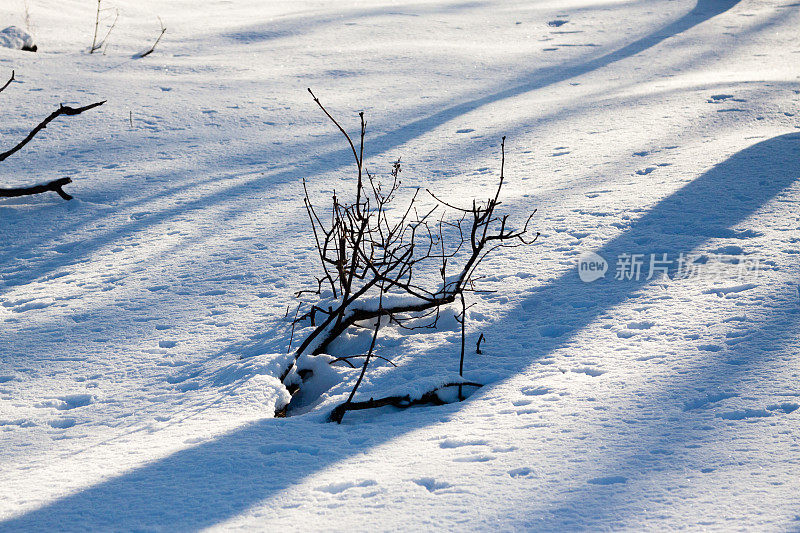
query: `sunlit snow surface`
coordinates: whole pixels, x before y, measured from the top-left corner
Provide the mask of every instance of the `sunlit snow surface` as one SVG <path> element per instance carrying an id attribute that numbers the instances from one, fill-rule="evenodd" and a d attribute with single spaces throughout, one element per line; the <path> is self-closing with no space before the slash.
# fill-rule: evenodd
<path id="1" fill-rule="evenodd" d="M 0 87 L 15 69 L 17 79 L 0 96 L 2 150 L 19 141 L 57 106 L 109 102 L 77 117 L 60 117 L 22 151 L 2 163 L 2 188 L 70 176 L 70 203 L 52 193 L 0 202 L 0 531 L 261 529 L 278 530 L 794 530 L 800 528 L 800 291 L 800 114 L 800 5 L 792 0 L 311 2 L 105 0 L 101 31 L 120 15 L 104 49 L 89 56 L 95 17 L 93 1 L 11 0 L 0 3 L 0 27 L 15 25 L 34 35 L 38 53 L 0 48 Z M 383 174 L 402 156 L 403 197 L 424 186 L 459 204 L 490 195 L 498 179 L 500 137 L 507 136 L 505 208 L 518 221 L 535 208 L 539 243 L 501 253 L 484 264 L 486 294 L 472 294 L 465 378 L 487 384 L 464 402 L 444 406 L 349 413 L 340 427 L 323 421 L 351 388 L 358 371 L 339 367 L 322 370 L 293 418 L 271 418 L 288 395 L 275 379 L 286 365 L 294 291 L 312 286 L 318 267 L 302 201 L 302 177 L 318 202 L 352 187 L 352 154 L 306 92 L 308 86 L 352 132 L 363 109 L 368 119 L 367 166 Z M 377 350 L 399 366 L 377 361 L 357 393 L 359 398 L 421 393 L 457 375 L 460 332 L 450 313 L 439 332 L 387 333 Z M 691 277 L 647 275 L 651 254 L 683 254 L 759 266 L 757 273 L 700 267 Z M 578 257 L 591 250 L 609 262 L 605 277 L 588 284 L 578 278 Z M 641 279 L 616 280 L 617 260 L 626 253 L 645 257 Z M 159 16 L 168 29 L 153 55 L 130 59 L 150 46 L 160 32 Z M 479 356 L 473 348 L 481 332 L 487 339 Z"/>

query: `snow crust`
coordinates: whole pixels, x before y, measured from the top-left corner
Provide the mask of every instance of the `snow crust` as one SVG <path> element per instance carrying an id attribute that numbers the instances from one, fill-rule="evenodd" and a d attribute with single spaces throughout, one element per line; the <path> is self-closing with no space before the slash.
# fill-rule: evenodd
<path id="1" fill-rule="evenodd" d="M 706 530 L 795 531 L 800 507 L 800 397 L 798 353 L 800 334 L 800 121 L 800 7 L 788 0 L 515 1 L 477 2 L 422 0 L 315 2 L 113 0 L 120 15 L 103 53 L 87 54 L 94 27 L 94 3 L 10 0 L 0 3 L 3 24 L 34 28 L 41 52 L 29 55 L 0 46 L 0 84 L 15 70 L 15 80 L 1 95 L 0 146 L 8 149 L 58 106 L 109 100 L 100 108 L 54 121 L 25 149 L 2 163 L 1 188 L 70 176 L 70 203 L 53 194 L 0 200 L 0 531 L 372 530 Z M 302 177 L 318 202 L 352 189 L 352 153 L 306 92 L 309 86 L 352 133 L 362 109 L 368 118 L 367 164 L 371 172 L 388 173 L 392 161 L 403 157 L 401 198 L 424 186 L 459 206 L 493 194 L 498 178 L 500 137 L 507 135 L 503 209 L 519 221 L 538 208 L 532 227 L 543 234 L 535 245 L 504 251 L 484 265 L 482 287 L 494 292 L 470 295 L 465 379 L 485 384 L 464 401 L 436 407 L 349 412 L 340 426 L 323 421 L 346 398 L 360 371 L 332 361 L 350 350 L 368 348 L 370 331 L 354 331 L 327 356 L 299 361 L 316 376 L 304 384 L 286 419 L 272 417 L 291 398 L 277 379 L 288 366 L 294 291 L 314 287 L 318 261 L 302 201 Z M 409 394 L 413 397 L 457 379 L 460 327 L 450 309 L 436 331 L 383 331 L 376 352 L 398 365 L 375 359 L 355 399 Z M 696 256 L 691 277 L 667 269 L 646 280 L 652 257 Z M 588 251 L 609 262 L 604 276 L 585 284 L 578 275 L 578 260 Z M 627 254 L 643 257 L 640 279 L 616 279 L 619 259 Z M 168 29 L 155 52 L 142 60 L 130 55 L 152 44 L 160 30 L 159 16 Z M 473 349 L 481 332 L 487 337 L 480 356 Z"/>
<path id="2" fill-rule="evenodd" d="M 10 26 L 0 31 L 0 47 L 10 48 L 20 50 L 28 50 L 33 49 L 35 45 L 32 36 L 26 31 L 14 26 Z"/>

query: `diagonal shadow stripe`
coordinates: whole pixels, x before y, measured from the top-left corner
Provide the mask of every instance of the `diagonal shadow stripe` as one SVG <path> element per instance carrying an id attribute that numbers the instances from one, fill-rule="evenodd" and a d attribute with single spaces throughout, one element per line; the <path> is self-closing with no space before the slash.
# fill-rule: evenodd
<path id="1" fill-rule="evenodd" d="M 518 85 L 465 101 L 406 124 L 389 133 L 377 136 L 369 141 L 371 157 L 380 156 L 421 136 L 452 120 L 487 105 L 517 96 L 580 76 L 633 56 L 653 47 L 673 36 L 690 29 L 734 7 L 740 0 L 699 0 L 692 10 L 668 25 L 619 49 L 586 61 L 570 65 L 560 65 L 535 69 L 521 76 L 528 80 Z M 188 211 L 206 208 L 210 202 L 208 197 L 203 196 L 197 199 L 182 203 L 141 219 L 129 222 L 122 227 L 91 238 L 83 242 L 77 251 L 64 257 L 49 259 L 27 271 L 17 272 L 5 276 L 5 288 L 0 284 L 0 296 L 8 291 L 8 287 L 24 284 L 64 266 L 71 264 L 116 240 L 122 235 L 128 235 L 156 225 Z M 301 161 L 290 169 L 273 174 L 259 184 L 251 181 L 214 190 L 215 202 L 229 201 L 242 194 L 253 194 L 259 190 L 273 187 L 277 184 L 297 180 L 298 176 L 311 175 L 334 171 L 352 164 L 350 155 L 341 149 L 336 149 L 313 160 Z M 6 261 L 27 250 L 29 243 L 14 247 L 9 247 L 0 254 L 0 262 Z M 189 183 L 171 188 L 172 195 L 186 189 L 197 188 L 199 184 L 195 179 Z M 63 228 L 62 233 L 69 233 L 70 228 Z M 86 224 L 86 220 L 81 219 L 79 225 Z"/>
<path id="2" fill-rule="evenodd" d="M 456 118 L 487 105 L 559 83 L 584 75 L 641 53 L 657 45 L 665 40 L 688 30 L 708 20 L 729 10 L 741 0 L 699 0 L 694 8 L 680 18 L 664 27 L 621 48 L 587 61 L 571 65 L 559 65 L 541 68 L 527 74 L 528 80 L 521 84 L 457 104 L 371 140 L 371 146 L 382 152 L 401 145 Z"/>
<path id="3" fill-rule="evenodd" d="M 0 523 L 0 531 L 125 530 L 147 528 L 179 530 L 196 530 L 226 521 L 303 479 L 346 458 L 351 440 L 362 438 L 367 449 L 439 420 L 443 409 L 456 412 L 465 404 L 453 404 L 443 407 L 402 412 L 402 425 L 394 415 L 381 422 L 356 426 L 308 423 L 301 417 L 286 419 L 267 419 L 246 426 L 211 441 L 155 461 L 124 474 Z M 753 233 L 737 227 L 773 198 L 800 179 L 800 133 L 791 133 L 765 140 L 735 154 L 663 200 L 635 222 L 628 231 L 597 251 L 606 258 L 644 246 L 659 252 L 691 251 L 711 238 L 747 239 Z M 543 344 L 537 340 L 526 358 L 518 357 L 506 361 L 499 373 L 508 379 L 565 342 L 607 310 L 625 301 L 648 283 L 644 280 L 624 282 L 606 280 L 584 285 L 573 269 L 533 293 L 521 307 L 534 304 L 554 306 L 590 302 L 587 306 L 576 306 L 560 335 Z M 535 321 L 544 327 L 551 313 L 537 311 Z M 324 451 L 304 444 L 326 442 Z"/>

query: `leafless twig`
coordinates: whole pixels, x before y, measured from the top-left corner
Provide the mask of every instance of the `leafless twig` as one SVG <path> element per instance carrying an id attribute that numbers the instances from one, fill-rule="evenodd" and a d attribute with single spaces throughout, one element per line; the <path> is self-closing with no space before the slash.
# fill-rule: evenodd
<path id="1" fill-rule="evenodd" d="M 102 0 L 97 0 L 96 18 L 93 39 L 89 52 L 91 54 L 100 49 L 105 45 L 110 34 L 115 27 L 119 16 L 119 9 L 115 10 L 115 16 L 104 37 L 98 41 L 98 35 L 100 22 L 101 6 Z"/>
<path id="2" fill-rule="evenodd" d="M 102 105 L 107 101 L 101 101 L 83 107 L 75 108 L 61 104 L 58 109 L 53 112 L 46 118 L 31 130 L 31 131 L 24 139 L 11 149 L 5 152 L 0 152 L 0 163 L 8 157 L 18 151 L 34 138 L 40 131 L 46 128 L 48 124 L 61 115 L 74 116 L 96 107 Z"/>
<path id="3" fill-rule="evenodd" d="M 10 149 L 4 152 L 0 152 L 0 163 L 20 150 L 34 138 L 40 131 L 46 128 L 48 124 L 61 115 L 71 116 L 76 115 L 93 108 L 103 105 L 106 101 L 103 101 L 76 108 L 62 105 L 31 130 L 25 138 Z M 68 200 L 73 198 L 62 189 L 64 185 L 71 183 L 71 178 L 61 178 L 45 183 L 29 187 L 0 189 L 0 197 L 14 197 L 38 194 L 49 191 L 53 191 L 60 195 L 63 199 Z"/>
<path id="4" fill-rule="evenodd" d="M 4 91 L 15 79 L 15 72 L 13 69 L 12 72 L 10 79 L 1 87 L 0 88 L 0 92 Z"/>
<path id="5" fill-rule="evenodd" d="M 165 33 L 166 33 L 167 29 L 163 23 L 159 16 L 158 19 L 161 27 L 161 31 L 154 43 L 148 50 L 142 53 L 136 55 L 135 57 L 139 58 L 143 58 L 149 55 L 154 52 L 156 47 L 159 43 Z"/>

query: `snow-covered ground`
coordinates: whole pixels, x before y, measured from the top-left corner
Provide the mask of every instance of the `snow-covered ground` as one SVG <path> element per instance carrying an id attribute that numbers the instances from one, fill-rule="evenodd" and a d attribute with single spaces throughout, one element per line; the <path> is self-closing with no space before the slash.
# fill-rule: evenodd
<path id="1" fill-rule="evenodd" d="M 15 25 L 33 33 L 38 53 L 0 48 L 0 85 L 16 70 L 16 80 L 0 96 L 0 149 L 14 144 L 59 104 L 108 103 L 79 116 L 59 118 L 22 151 L 2 163 L 1 186 L 27 185 L 69 175 L 69 203 L 52 193 L 0 202 L 0 531 L 261 529 L 266 530 L 798 530 L 800 521 L 800 4 L 792 0 L 290 1 L 105 0 L 101 31 L 120 13 L 103 53 L 90 54 L 95 5 L 89 0 L 3 0 L 0 27 Z M 404 194 L 424 186 L 458 203 L 489 196 L 498 178 L 500 137 L 507 135 L 505 208 L 518 221 L 536 207 L 537 244 L 502 252 L 484 264 L 486 294 L 474 295 L 468 323 L 468 347 L 484 334 L 483 356 L 468 352 L 464 377 L 486 385 L 459 404 L 349 413 L 341 426 L 323 421 L 356 381 L 357 371 L 338 367 L 317 378 L 331 388 L 286 419 L 272 417 L 289 395 L 276 379 L 286 365 L 293 291 L 309 287 L 318 267 L 302 201 L 302 177 L 318 199 L 353 186 L 352 159 L 342 138 L 311 100 L 307 86 L 354 132 L 361 109 L 368 119 L 367 167 L 382 172 L 402 156 Z M 377 350 L 399 366 L 375 361 L 356 398 L 423 392 L 457 375 L 460 332 L 451 317 L 440 332 L 383 336 Z M 609 263 L 605 278 L 586 284 L 578 276 L 578 260 L 591 250 Z M 630 258 L 642 261 L 640 279 L 615 279 Z M 168 29 L 153 55 L 136 60 L 160 32 L 159 16 Z M 678 270 L 680 255 L 695 259 L 690 270 Z"/>

